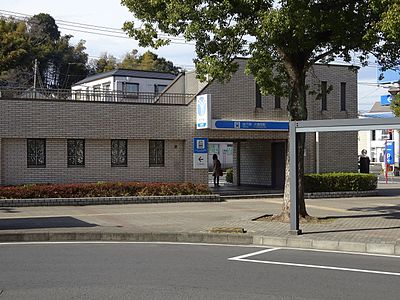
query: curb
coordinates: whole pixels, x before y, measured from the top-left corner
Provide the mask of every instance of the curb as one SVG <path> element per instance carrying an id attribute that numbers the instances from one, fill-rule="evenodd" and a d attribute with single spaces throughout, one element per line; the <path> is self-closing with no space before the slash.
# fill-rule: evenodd
<path id="1" fill-rule="evenodd" d="M 131 204 L 177 203 L 186 202 L 219 202 L 223 201 L 219 194 L 211 194 L 207 195 L 186 195 L 164 196 L 140 196 L 118 197 L 98 197 L 76 198 L 46 198 L 24 199 L 0 199 L 0 207 L 21 207 L 44 206 L 74 206 L 97 205 L 108 205 Z"/>
<path id="2" fill-rule="evenodd" d="M 178 233 L 156 232 L 139 233 L 125 232 L 27 232 L 23 233 L 0 233 L 0 243 L 11 242 L 38 242 L 83 241 L 121 241 L 144 242 L 174 242 L 197 243 L 224 244 L 249 245 L 295 248 L 338 251 L 361 253 L 393 255 L 400 255 L 400 242 L 394 243 L 383 243 L 355 242 L 335 240 L 316 240 L 299 237 L 254 236 L 246 234 L 206 233 Z"/>

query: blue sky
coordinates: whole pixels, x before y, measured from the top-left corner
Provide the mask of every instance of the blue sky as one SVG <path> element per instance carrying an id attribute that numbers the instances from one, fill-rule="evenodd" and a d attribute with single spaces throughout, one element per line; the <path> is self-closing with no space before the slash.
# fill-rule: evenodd
<path id="1" fill-rule="evenodd" d="M 126 7 L 120 5 L 120 0 L 70 0 L 66 1 L 56 0 L 41 0 L 37 1 L 27 0 L 2 0 L 0 13 L 4 14 L 4 10 L 22 14 L 32 15 L 43 12 L 49 14 L 57 20 L 82 23 L 114 28 L 121 28 L 124 22 L 128 20 L 133 20 L 133 16 Z M 84 28 L 74 27 L 59 24 L 60 30 L 63 34 L 70 34 L 74 36 L 71 42 L 75 43 L 82 39 L 86 41 L 87 52 L 91 58 L 95 58 L 104 52 L 111 54 L 118 58 L 122 57 L 128 52 L 133 49 L 138 49 L 140 53 L 146 50 L 138 47 L 138 43 L 132 39 L 120 38 L 91 34 L 83 32 L 88 30 Z M 366 111 L 370 109 L 375 101 L 379 101 L 381 95 L 387 94 L 387 89 L 380 87 L 376 85 L 376 78 L 377 70 L 375 66 L 371 66 L 360 69 L 358 78 L 359 82 L 358 89 L 358 94 L 359 110 Z M 186 68 L 193 67 L 192 61 L 195 56 L 193 45 L 183 44 L 173 44 L 157 50 L 149 49 L 176 64 Z M 108 34 L 115 35 L 113 32 Z"/>

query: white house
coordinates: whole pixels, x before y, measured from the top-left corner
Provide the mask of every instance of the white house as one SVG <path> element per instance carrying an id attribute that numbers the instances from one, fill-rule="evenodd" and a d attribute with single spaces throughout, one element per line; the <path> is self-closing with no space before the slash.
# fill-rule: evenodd
<path id="1" fill-rule="evenodd" d="M 176 77 L 176 75 L 169 73 L 151 71 L 135 70 L 118 69 L 90 76 L 78 82 L 71 87 L 74 100 L 79 100 L 122 101 L 131 99 L 146 98 L 152 97 L 162 92 Z M 150 97 L 143 97 L 146 93 Z M 138 96 L 142 94 L 142 98 Z"/>

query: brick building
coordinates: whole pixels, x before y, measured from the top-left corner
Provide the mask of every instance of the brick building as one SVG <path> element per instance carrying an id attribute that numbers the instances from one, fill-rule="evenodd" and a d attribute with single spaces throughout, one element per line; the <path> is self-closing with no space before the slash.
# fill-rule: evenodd
<path id="1" fill-rule="evenodd" d="M 196 95 L 210 94 L 212 99 L 211 105 L 212 119 L 250 121 L 287 121 L 286 100 L 271 96 L 260 96 L 253 78 L 244 74 L 245 59 L 237 59 L 240 67 L 229 82 L 222 84 L 217 82 L 201 83 L 196 80 L 194 73 L 181 74 L 166 90 L 151 101 L 136 103 L 134 98 L 129 102 L 119 102 L 43 99 L 21 99 L 10 93 L 2 93 L 0 99 L 0 185 L 36 183 L 118 181 L 187 182 L 208 183 L 208 169 L 195 169 L 193 159 L 193 137 L 207 138 L 211 142 L 233 142 L 234 184 L 247 184 L 282 187 L 288 134 L 287 130 L 248 130 L 196 129 Z M 309 119 L 341 119 L 357 117 L 357 75 L 353 68 L 347 66 L 325 65 L 315 65 L 308 74 L 307 83 L 312 87 L 321 84 L 324 89 L 332 85 L 332 92 L 323 94 L 318 101 L 315 96 L 308 96 Z M 357 171 L 357 133 L 321 133 L 319 137 L 319 172 Z M 316 172 L 316 144 L 314 134 L 307 134 L 306 172 Z"/>

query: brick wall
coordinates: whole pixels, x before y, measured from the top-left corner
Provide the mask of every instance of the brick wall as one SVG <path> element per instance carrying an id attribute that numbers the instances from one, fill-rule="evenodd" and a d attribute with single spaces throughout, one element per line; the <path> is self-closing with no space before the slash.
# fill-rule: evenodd
<path id="1" fill-rule="evenodd" d="M 251 158 L 259 157 L 266 167 L 262 183 L 271 183 L 270 166 L 267 162 L 270 158 L 270 153 L 260 154 L 250 152 L 248 145 L 258 145 L 251 141 L 265 141 L 260 144 L 287 140 L 288 132 L 237 131 L 221 130 L 195 130 L 195 100 L 186 105 L 166 105 L 72 101 L 14 99 L 0 99 L 0 184 L 39 182 L 129 180 L 148 181 L 168 181 L 207 182 L 207 170 L 193 170 L 193 137 L 207 137 L 212 141 L 231 141 L 245 145 L 242 151 L 234 148 L 234 154 L 239 161 L 235 168 L 241 168 L 243 173 L 240 182 L 260 182 L 260 176 L 251 175 L 247 164 L 257 167 Z M 230 82 L 224 84 L 213 82 L 206 86 L 202 92 L 211 94 L 213 118 L 244 120 L 287 120 L 286 99 L 282 99 L 281 109 L 274 109 L 274 96 L 262 96 L 262 108 L 255 108 L 255 84 L 253 78 L 244 74 L 245 60 L 238 60 L 240 67 Z M 328 94 L 328 111 L 321 111 L 321 102 L 314 96 L 308 96 L 309 119 L 350 118 L 357 118 L 357 100 L 356 73 L 346 67 L 316 65 L 309 75 L 307 81 L 312 88 L 322 80 L 333 86 L 332 92 Z M 327 138 L 321 137 L 320 148 L 321 171 L 357 170 L 357 137 L 351 133 L 340 133 Z M 47 167 L 40 170 L 26 167 L 26 138 L 47 138 Z M 86 140 L 86 168 L 66 168 L 66 142 L 67 138 L 82 138 Z M 128 154 L 129 166 L 125 168 L 110 168 L 110 139 L 129 139 Z M 148 139 L 166 139 L 166 166 L 162 168 L 151 168 L 147 165 L 148 159 Z M 315 172 L 315 145 L 314 134 L 308 134 L 306 156 L 306 171 Z M 340 111 L 340 82 L 346 82 L 347 92 L 347 104 L 346 111 Z"/>
<path id="2" fill-rule="evenodd" d="M 271 186 L 272 184 L 271 153 L 271 143 L 267 141 L 259 140 L 253 141 L 240 142 L 240 184 L 249 185 L 264 185 Z"/>
<path id="3" fill-rule="evenodd" d="M 149 167 L 149 140 L 128 140 L 128 163 L 127 167 L 111 167 L 111 140 L 97 140 L 89 139 L 85 140 L 85 167 L 67 167 L 67 144 L 65 139 L 46 139 L 46 168 L 41 168 L 27 167 L 26 148 L 27 150 L 26 139 L 3 139 L 3 155 L 2 159 L 3 179 L 6 184 L 49 183 L 55 183 L 66 182 L 70 183 L 79 182 L 120 181 L 163 182 L 183 182 L 185 174 L 183 160 L 185 142 L 181 140 L 166 140 L 165 145 L 165 167 Z"/>

